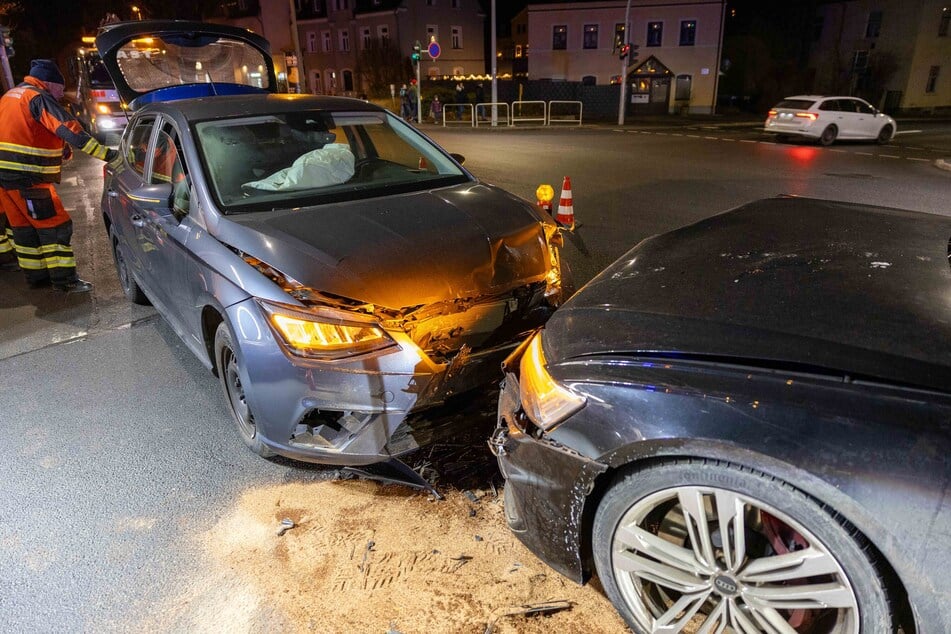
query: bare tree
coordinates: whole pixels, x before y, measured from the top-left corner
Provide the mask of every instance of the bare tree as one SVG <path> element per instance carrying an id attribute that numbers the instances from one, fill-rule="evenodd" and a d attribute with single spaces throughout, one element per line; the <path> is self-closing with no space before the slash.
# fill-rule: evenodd
<path id="1" fill-rule="evenodd" d="M 401 84 L 405 79 L 403 59 L 398 49 L 389 38 L 371 38 L 366 47 L 358 55 L 355 72 L 361 78 L 363 85 L 367 86 L 369 95 L 373 97 L 384 97 L 389 96 L 389 84 Z"/>

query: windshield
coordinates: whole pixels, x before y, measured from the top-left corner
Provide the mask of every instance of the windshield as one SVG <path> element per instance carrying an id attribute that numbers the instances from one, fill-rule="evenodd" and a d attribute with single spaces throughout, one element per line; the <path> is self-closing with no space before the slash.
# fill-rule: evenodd
<path id="1" fill-rule="evenodd" d="M 245 85 L 263 89 L 270 89 L 267 68 L 261 52 L 244 42 L 214 35 L 186 34 L 169 34 L 162 37 L 139 38 L 126 43 L 117 51 L 116 59 L 122 74 L 131 89 L 137 92 L 146 92 L 165 87 L 199 83 L 221 83 Z"/>
<path id="2" fill-rule="evenodd" d="M 89 72 L 89 84 L 92 88 L 109 89 L 114 89 L 114 84 L 106 69 L 98 55 L 90 54 L 87 61 Z"/>
<path id="3" fill-rule="evenodd" d="M 465 182 L 470 179 L 450 158 L 412 128 L 394 116 L 383 112 L 348 112 L 301 111 L 260 116 L 214 120 L 196 124 L 196 135 L 210 184 L 217 202 L 225 213 L 285 208 L 423 190 Z"/>

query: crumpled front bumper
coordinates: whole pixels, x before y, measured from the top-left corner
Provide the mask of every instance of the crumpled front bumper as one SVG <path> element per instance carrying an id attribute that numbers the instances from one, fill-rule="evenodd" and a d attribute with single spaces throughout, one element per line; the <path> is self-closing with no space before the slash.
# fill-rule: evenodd
<path id="1" fill-rule="evenodd" d="M 596 477 L 606 470 L 605 466 L 543 436 L 535 437 L 527 433 L 519 398 L 519 382 L 515 372 L 507 372 L 499 398 L 498 425 L 489 443 L 505 479 L 504 497 L 506 520 L 517 537 L 536 555 L 557 571 L 578 583 L 584 583 L 590 575 L 590 567 L 585 560 L 583 544 L 587 538 L 583 524 L 585 502 L 592 489 Z M 510 356 L 505 366 L 518 368 Z M 519 356 L 525 347 L 520 347 L 513 356 Z"/>

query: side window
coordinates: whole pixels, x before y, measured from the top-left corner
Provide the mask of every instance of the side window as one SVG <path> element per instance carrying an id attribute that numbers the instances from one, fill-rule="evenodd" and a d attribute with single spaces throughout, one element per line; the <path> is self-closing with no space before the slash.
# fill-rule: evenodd
<path id="1" fill-rule="evenodd" d="M 868 104 L 864 102 L 858 101 L 854 101 L 857 111 L 862 114 L 874 114 L 874 109 Z"/>
<path id="2" fill-rule="evenodd" d="M 154 117 L 148 117 L 137 120 L 134 127 L 126 139 L 128 139 L 125 151 L 125 156 L 126 160 L 132 169 L 140 175 L 144 177 L 145 172 L 148 146 L 154 123 Z"/>
<path id="3" fill-rule="evenodd" d="M 170 124 L 165 124 L 160 132 L 156 142 L 151 179 L 151 184 L 171 183 L 173 187 L 173 209 L 183 214 L 188 213 L 189 184 L 187 178 L 187 171 L 183 162 L 181 146 L 177 132 Z"/>
<path id="4" fill-rule="evenodd" d="M 856 104 L 858 103 L 853 100 L 849 99 L 843 99 L 839 101 L 839 111 L 844 112 L 853 113 L 857 112 Z"/>
<path id="5" fill-rule="evenodd" d="M 835 100 L 825 100 L 819 107 L 819 111 L 835 111 L 839 110 L 838 102 Z"/>

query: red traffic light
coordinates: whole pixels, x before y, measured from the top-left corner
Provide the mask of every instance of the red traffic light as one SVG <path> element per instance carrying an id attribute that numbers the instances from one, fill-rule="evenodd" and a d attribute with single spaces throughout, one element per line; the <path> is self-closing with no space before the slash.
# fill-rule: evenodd
<path id="1" fill-rule="evenodd" d="M 620 48 L 620 59 L 626 59 L 630 52 L 631 48 L 631 44 L 623 44 Z"/>

